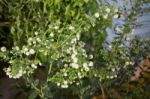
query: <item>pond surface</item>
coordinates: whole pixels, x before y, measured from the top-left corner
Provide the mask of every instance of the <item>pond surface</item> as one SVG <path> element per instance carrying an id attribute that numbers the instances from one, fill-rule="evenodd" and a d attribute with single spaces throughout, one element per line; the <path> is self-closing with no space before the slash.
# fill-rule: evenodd
<path id="1" fill-rule="evenodd" d="M 150 37 L 150 13 L 148 13 L 146 14 L 141 17 L 139 17 L 136 23 L 138 23 L 139 26 L 135 28 L 135 29 L 134 33 L 130 35 L 130 38 L 132 38 L 136 36 L 137 35 L 143 38 L 144 39 L 149 39 Z"/>
<path id="2" fill-rule="evenodd" d="M 150 37 L 150 11 L 149 12 L 144 14 L 141 16 L 137 14 L 137 20 L 135 22 L 136 26 L 137 27 L 133 28 L 133 32 L 127 36 L 129 39 L 133 39 L 135 36 L 139 36 L 143 39 L 149 39 Z M 114 4 L 118 9 L 123 10 L 122 8 L 125 7 L 130 13 L 130 10 L 132 6 L 132 3 L 131 5 L 130 0 L 126 1 L 128 0 L 125 1 L 119 0 L 107 0 L 110 2 Z M 112 38 L 118 35 L 115 34 L 115 31 L 111 29 L 107 29 L 108 35 L 107 39 L 105 39 L 109 42 L 110 42 L 114 39 Z M 113 22 L 113 27 L 114 29 L 115 25 L 120 25 L 120 26 L 124 24 L 125 22 L 124 23 L 124 18 L 122 17 L 118 19 L 114 19 Z M 143 9 L 146 8 L 150 10 L 150 5 L 150 4 L 146 4 L 148 5 L 144 5 L 143 8 Z"/>

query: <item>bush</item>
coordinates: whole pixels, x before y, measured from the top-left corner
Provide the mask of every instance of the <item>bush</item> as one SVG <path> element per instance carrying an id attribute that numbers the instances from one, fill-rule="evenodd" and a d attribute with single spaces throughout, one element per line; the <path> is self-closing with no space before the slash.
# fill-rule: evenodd
<path id="1" fill-rule="evenodd" d="M 9 78 L 17 79 L 23 77 L 25 81 L 33 90 L 33 91 L 29 97 L 31 99 L 35 98 L 38 96 L 43 99 L 59 97 L 54 95 L 62 89 L 66 91 L 66 93 L 70 93 L 79 98 L 91 97 L 95 92 L 92 93 L 91 90 L 96 90 L 103 82 L 108 86 L 112 79 L 120 77 L 120 72 L 130 74 L 133 69 L 132 65 L 134 64 L 133 56 L 131 52 L 132 47 L 128 48 L 125 46 L 121 45 L 124 38 L 125 38 L 125 34 L 120 35 L 119 38 L 115 39 L 111 45 L 109 45 L 109 50 L 104 50 L 103 47 L 104 42 L 107 36 L 106 28 L 112 28 L 112 24 L 113 18 L 118 18 L 118 12 L 117 8 L 113 5 L 106 2 L 99 1 L 95 0 L 15 0 L 11 1 L 7 0 L 1 0 L 0 5 L 2 6 L 2 10 L 5 11 L 4 16 L 9 22 L 9 29 L 11 37 L 13 43 L 10 48 L 10 46 L 5 46 L 1 47 L 0 57 L 11 65 L 9 67 L 4 69 Z M 131 28 L 125 23 L 123 32 L 131 33 Z M 94 85 L 98 83 L 98 87 Z M 90 93 L 89 95 L 88 90 Z"/>

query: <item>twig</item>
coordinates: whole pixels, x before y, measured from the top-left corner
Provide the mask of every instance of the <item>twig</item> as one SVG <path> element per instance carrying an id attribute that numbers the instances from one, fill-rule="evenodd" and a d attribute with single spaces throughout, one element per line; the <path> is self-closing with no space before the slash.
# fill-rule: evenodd
<path id="1" fill-rule="evenodd" d="M 9 26 L 9 22 L 0 22 L 0 27 Z"/>
<path id="2" fill-rule="evenodd" d="M 101 83 L 100 82 L 100 86 L 102 94 L 103 99 L 105 99 L 105 95 L 103 87 Z"/>

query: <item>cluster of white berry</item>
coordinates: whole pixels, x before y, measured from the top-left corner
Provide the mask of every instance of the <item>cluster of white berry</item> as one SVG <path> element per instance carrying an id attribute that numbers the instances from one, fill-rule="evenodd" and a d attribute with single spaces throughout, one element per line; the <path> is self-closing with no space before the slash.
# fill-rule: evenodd
<path id="1" fill-rule="evenodd" d="M 6 74 L 6 76 L 7 74 L 9 78 L 12 78 L 17 79 L 21 77 L 22 75 L 26 73 L 26 71 L 24 71 L 21 67 L 20 70 L 19 69 L 17 75 L 16 73 L 12 73 L 12 71 L 10 67 L 9 67 L 5 70 Z"/>
<path id="2" fill-rule="evenodd" d="M 106 8 L 105 10 L 105 14 L 102 15 L 103 19 L 107 19 L 110 12 L 111 11 L 110 8 Z M 97 12 L 93 15 L 97 18 L 101 17 L 100 16 L 100 13 L 98 12 Z"/>
<path id="3" fill-rule="evenodd" d="M 22 51 L 24 54 L 28 56 L 31 55 L 35 54 L 35 50 L 31 48 L 31 49 L 26 48 L 28 47 L 23 46 Z"/>
<path id="4" fill-rule="evenodd" d="M 68 47 L 70 48 L 64 49 L 64 52 L 68 55 L 64 55 L 64 57 L 65 57 L 63 61 L 65 64 L 64 63 L 64 68 L 62 69 L 54 76 L 55 80 L 58 79 L 60 80 L 56 81 L 53 81 L 58 84 L 56 85 L 62 88 L 68 88 L 70 84 L 76 83 L 76 85 L 79 85 L 79 82 L 75 80 L 77 79 L 81 79 L 86 76 L 87 76 L 87 75 L 90 70 L 94 65 L 93 60 L 92 62 L 93 56 L 92 54 L 88 55 L 87 55 L 86 51 L 84 47 L 85 47 L 85 43 L 81 41 L 78 40 L 80 40 L 80 36 L 78 33 L 75 37 L 70 40 L 70 43 L 66 43 L 70 46 Z M 57 75 L 62 75 L 60 76 L 55 76 Z M 73 71 L 73 75 L 72 73 Z"/>

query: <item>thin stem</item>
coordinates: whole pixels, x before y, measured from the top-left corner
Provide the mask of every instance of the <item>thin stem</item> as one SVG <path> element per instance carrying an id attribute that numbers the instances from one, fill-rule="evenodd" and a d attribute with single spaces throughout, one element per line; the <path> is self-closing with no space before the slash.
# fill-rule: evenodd
<path id="1" fill-rule="evenodd" d="M 81 82 L 80 78 L 79 78 L 77 73 L 75 74 L 77 75 L 79 82 L 79 88 L 78 86 L 79 90 L 79 95 L 78 95 L 80 99 L 83 99 L 83 92 L 81 90 L 82 83 Z"/>
<path id="2" fill-rule="evenodd" d="M 51 71 L 52 66 L 53 62 L 53 60 L 50 64 L 49 68 L 48 69 L 47 77 L 47 81 L 48 81 L 48 77 Z"/>
<path id="3" fill-rule="evenodd" d="M 78 30 L 80 30 L 82 25 L 81 23 L 78 28 L 79 29 L 75 29 L 77 30 L 75 31 L 68 36 L 60 45 L 61 46 L 65 45 L 63 44 L 66 43 L 71 37 L 72 36 L 77 33 L 78 33 Z"/>
<path id="4" fill-rule="evenodd" d="M 78 96 L 81 98 L 79 99 L 83 99 L 83 97 L 82 96 Z"/>
<path id="5" fill-rule="evenodd" d="M 101 93 L 102 91 L 102 96 L 103 98 L 101 99 L 105 99 L 105 95 L 103 87 L 101 83 L 100 82 Z"/>
<path id="6" fill-rule="evenodd" d="M 43 98 L 43 94 L 42 90 L 41 90 L 35 86 L 33 82 L 30 81 L 28 77 L 27 78 L 26 80 L 31 84 L 32 88 L 36 90 L 38 92 L 40 97 Z"/>

